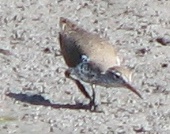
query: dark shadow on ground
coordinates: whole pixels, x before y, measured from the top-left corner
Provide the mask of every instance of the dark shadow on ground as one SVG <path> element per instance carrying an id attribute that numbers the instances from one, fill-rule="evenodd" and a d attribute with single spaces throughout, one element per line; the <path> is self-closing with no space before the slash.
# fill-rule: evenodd
<path id="1" fill-rule="evenodd" d="M 58 109 L 59 108 L 74 109 L 82 109 L 87 110 L 89 109 L 89 105 L 83 105 L 82 103 L 74 104 L 53 104 L 48 100 L 43 97 L 43 96 L 35 94 L 31 95 L 29 94 L 17 93 L 13 93 L 9 92 L 11 93 L 6 93 L 6 97 L 7 96 L 11 98 L 14 98 L 15 100 L 27 103 L 34 105 L 39 105 L 48 106 L 46 107 L 50 106 L 50 107 Z"/>

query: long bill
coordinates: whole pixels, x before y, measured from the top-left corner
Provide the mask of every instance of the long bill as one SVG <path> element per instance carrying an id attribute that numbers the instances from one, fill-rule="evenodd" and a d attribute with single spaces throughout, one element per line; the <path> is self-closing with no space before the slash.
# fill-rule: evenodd
<path id="1" fill-rule="evenodd" d="M 143 99 L 143 98 L 139 92 L 132 86 L 128 83 L 126 83 L 123 85 L 134 93 L 139 97 L 142 99 Z"/>

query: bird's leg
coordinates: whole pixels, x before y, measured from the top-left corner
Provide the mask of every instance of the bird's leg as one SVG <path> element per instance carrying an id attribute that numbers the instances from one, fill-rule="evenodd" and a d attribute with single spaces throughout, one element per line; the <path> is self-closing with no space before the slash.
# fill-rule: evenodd
<path id="1" fill-rule="evenodd" d="M 91 111 L 95 111 L 96 110 L 95 99 L 96 95 L 94 89 L 94 85 L 92 83 L 91 87 L 92 91 L 90 103 L 89 106 L 90 104 L 90 109 Z"/>
<path id="2" fill-rule="evenodd" d="M 91 97 L 87 91 L 82 83 L 78 80 L 72 77 L 71 76 L 71 70 L 69 69 L 65 71 L 65 76 L 70 79 L 74 81 L 77 86 L 86 98 L 90 99 L 91 101 Z"/>
<path id="3" fill-rule="evenodd" d="M 100 93 L 98 89 L 95 90 L 95 85 L 93 84 L 91 84 L 92 94 L 91 95 L 90 106 L 90 110 L 93 111 L 100 112 L 101 110 L 99 107 L 99 106 L 101 103 L 100 97 Z"/>
<path id="4" fill-rule="evenodd" d="M 91 84 L 91 91 L 88 91 L 80 81 L 75 78 L 74 79 L 71 75 L 71 69 L 69 69 L 65 71 L 65 76 L 75 82 L 75 83 L 81 92 L 82 92 L 84 96 L 90 100 L 89 106 L 91 111 L 100 111 L 98 106 L 101 104 L 100 97 L 100 91 L 99 93 L 97 89 L 96 89 L 97 91 L 95 91 L 95 85 L 93 84 Z"/>

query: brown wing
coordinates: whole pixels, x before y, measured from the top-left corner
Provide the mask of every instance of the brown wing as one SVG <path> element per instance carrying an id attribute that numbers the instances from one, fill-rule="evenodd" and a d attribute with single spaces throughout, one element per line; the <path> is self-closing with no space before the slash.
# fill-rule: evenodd
<path id="1" fill-rule="evenodd" d="M 98 35 L 90 33 L 83 29 L 79 27 L 71 21 L 65 18 L 61 17 L 60 20 L 60 26 L 61 30 L 59 39 L 60 41 L 60 46 L 65 60 L 67 64 L 67 65 L 72 67 L 76 65 L 81 62 L 81 55 L 85 55 L 90 58 L 90 60 L 94 62 L 98 66 L 99 66 L 101 70 L 106 71 L 107 69 L 116 65 L 118 65 L 119 60 L 115 49 L 108 41 L 99 37 Z"/>
<path id="2" fill-rule="evenodd" d="M 74 67 L 78 65 L 81 61 L 81 55 L 82 55 L 80 50 L 78 46 L 74 44 L 77 43 L 71 38 L 70 38 L 65 34 L 61 32 L 60 34 L 59 32 L 59 40 L 60 44 L 61 52 L 67 65 L 70 67 Z"/>

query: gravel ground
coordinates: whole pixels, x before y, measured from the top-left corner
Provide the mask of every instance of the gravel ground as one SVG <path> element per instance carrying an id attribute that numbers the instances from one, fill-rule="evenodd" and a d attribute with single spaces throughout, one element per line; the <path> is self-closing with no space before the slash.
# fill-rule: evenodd
<path id="1" fill-rule="evenodd" d="M 170 82 L 170 71 L 169 67 L 170 57 L 169 53 L 170 51 L 170 19 L 170 1 L 166 0 L 97 0 L 55 0 L 51 1 L 47 0 L 0 0 L 0 63 L 1 67 L 0 74 L 0 134 L 28 134 L 32 133 L 41 134 L 53 133 L 58 134 L 81 134 L 79 133 L 91 134 L 170 134 Z M 89 31 L 100 34 L 102 36 L 108 38 L 119 51 L 119 55 L 124 58 L 123 64 L 134 68 L 134 78 L 133 83 L 141 93 L 144 99 L 140 99 L 126 89 L 106 89 L 98 86 L 96 90 L 103 90 L 101 95 L 103 112 L 101 113 L 89 112 L 86 108 L 78 104 L 86 99 L 79 91 L 73 82 L 63 76 L 64 70 L 67 68 L 60 53 L 58 38 L 59 27 L 58 22 L 61 16 L 71 19 L 82 26 Z"/>

